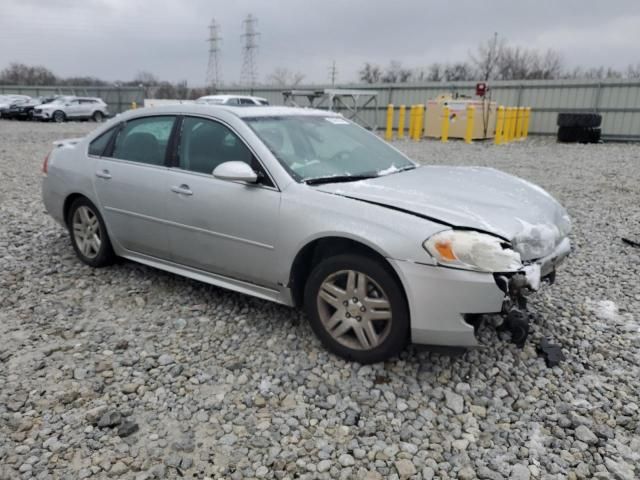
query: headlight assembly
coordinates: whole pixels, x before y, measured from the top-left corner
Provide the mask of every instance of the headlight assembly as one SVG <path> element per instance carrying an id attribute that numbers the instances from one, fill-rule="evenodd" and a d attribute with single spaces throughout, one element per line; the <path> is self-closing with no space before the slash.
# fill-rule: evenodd
<path id="1" fill-rule="evenodd" d="M 520 255 L 509 247 L 503 240 L 493 236 L 473 231 L 459 230 L 447 230 L 434 235 L 423 243 L 424 248 L 435 258 L 440 265 L 463 269 L 487 272 L 509 272 L 519 270 L 522 266 Z"/>

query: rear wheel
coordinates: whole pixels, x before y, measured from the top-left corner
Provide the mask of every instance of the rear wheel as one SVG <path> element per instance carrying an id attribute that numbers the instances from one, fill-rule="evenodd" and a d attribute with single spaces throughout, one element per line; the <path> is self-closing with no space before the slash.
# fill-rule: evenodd
<path id="1" fill-rule="evenodd" d="M 407 344 L 409 337 L 409 313 L 401 286 L 388 267 L 375 259 L 357 254 L 342 254 L 322 260 L 312 271 L 305 287 L 305 307 L 313 330 L 329 350 L 344 358 L 366 364 L 383 361 L 399 353 Z"/>
<path id="2" fill-rule="evenodd" d="M 67 223 L 69 228 L 72 244 L 77 256 L 85 263 L 93 267 L 102 267 L 112 264 L 115 259 L 115 255 L 102 218 L 96 207 L 87 198 L 81 197 L 74 201 L 69 210 Z"/>
<path id="3" fill-rule="evenodd" d="M 65 121 L 66 120 L 66 116 L 64 112 L 59 110 L 54 112 L 52 117 L 53 121 L 57 123 L 61 123 Z"/>

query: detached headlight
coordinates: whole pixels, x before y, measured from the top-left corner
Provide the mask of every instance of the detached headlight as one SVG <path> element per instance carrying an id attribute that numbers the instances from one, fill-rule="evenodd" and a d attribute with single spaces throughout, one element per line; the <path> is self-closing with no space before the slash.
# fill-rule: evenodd
<path id="1" fill-rule="evenodd" d="M 487 272 L 506 272 L 518 270 L 522 267 L 521 259 L 519 254 L 507 246 L 505 242 L 496 237 L 473 231 L 449 230 L 435 234 L 423 243 L 424 248 L 436 259 L 439 264 L 456 268 Z"/>

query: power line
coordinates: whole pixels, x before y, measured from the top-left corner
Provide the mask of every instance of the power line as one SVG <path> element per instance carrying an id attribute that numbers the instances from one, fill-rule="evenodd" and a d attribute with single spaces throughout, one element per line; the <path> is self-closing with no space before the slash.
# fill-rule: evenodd
<path id="1" fill-rule="evenodd" d="M 209 36 L 207 40 L 209 43 L 209 57 L 206 78 L 206 86 L 212 86 L 215 90 L 220 87 L 222 80 L 222 76 L 220 68 L 219 60 L 221 49 L 222 38 L 219 33 L 219 26 L 213 18 L 208 28 L 209 28 Z"/>
<path id="2" fill-rule="evenodd" d="M 260 33 L 256 31 L 257 19 L 249 13 L 243 22 L 244 33 L 242 34 L 243 46 L 243 61 L 241 73 L 241 81 L 251 87 L 255 86 L 257 79 L 257 71 L 256 58 L 258 47 L 257 39 Z"/>

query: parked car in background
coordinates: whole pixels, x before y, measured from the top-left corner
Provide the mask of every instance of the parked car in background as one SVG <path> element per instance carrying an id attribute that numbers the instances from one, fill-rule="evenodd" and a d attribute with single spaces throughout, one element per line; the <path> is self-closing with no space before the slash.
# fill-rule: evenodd
<path id="1" fill-rule="evenodd" d="M 501 313 L 514 341 L 524 343 L 529 323 L 525 296 L 540 288 L 541 280 L 554 281 L 556 268 L 570 252 L 570 219 L 565 209 L 543 189 L 524 180 L 491 168 L 417 164 L 374 134 L 333 112 L 287 107 L 234 107 L 185 104 L 127 111 L 85 138 L 59 141 L 44 161 L 43 201 L 49 214 L 69 230 L 72 246 L 82 262 L 95 267 L 106 266 L 118 256 L 212 284 L 292 306 L 304 306 L 313 330 L 327 347 L 338 355 L 364 363 L 382 361 L 400 352 L 409 341 L 433 345 L 476 346 L 479 313 Z"/>
<path id="2" fill-rule="evenodd" d="M 11 104 L 5 115 L 8 119 L 29 120 L 33 118 L 33 110 L 38 106 L 49 103 L 56 99 L 56 96 L 50 96 L 48 97 L 36 97 L 18 101 Z"/>
<path id="3" fill-rule="evenodd" d="M 33 110 L 33 118 L 46 121 L 62 122 L 69 120 L 91 119 L 97 122 L 101 122 L 109 115 L 106 103 L 101 98 L 87 97 L 64 96 L 56 99 L 49 103 L 38 106 Z"/>
<path id="4" fill-rule="evenodd" d="M 269 105 L 269 103 L 267 99 L 261 97 L 232 95 L 211 95 L 198 98 L 195 103 L 199 104 L 220 105 L 246 106 Z"/>
<path id="5" fill-rule="evenodd" d="M 0 95 L 0 118 L 6 117 L 12 104 L 16 102 L 29 100 L 31 97 L 24 95 L 15 95 L 12 94 L 8 95 Z"/>

